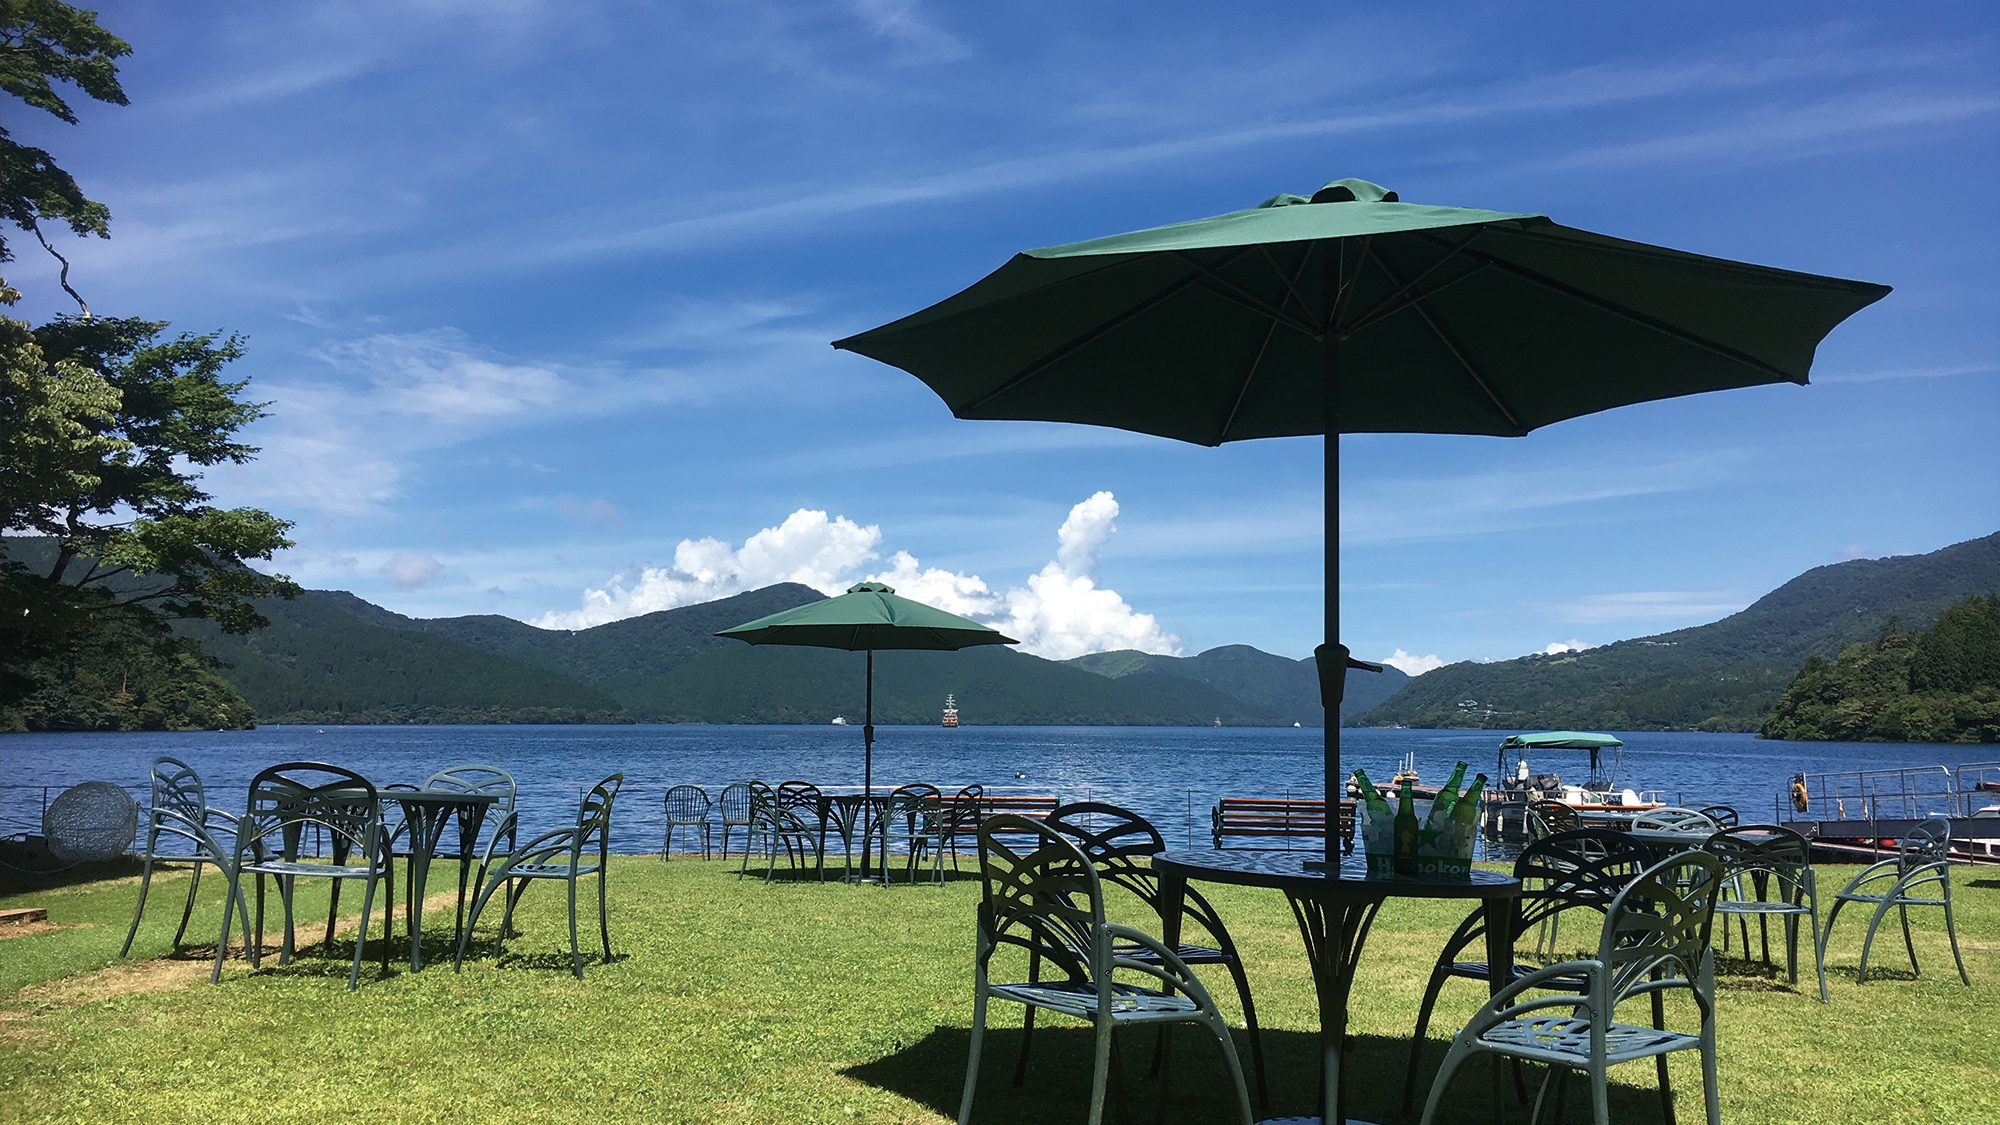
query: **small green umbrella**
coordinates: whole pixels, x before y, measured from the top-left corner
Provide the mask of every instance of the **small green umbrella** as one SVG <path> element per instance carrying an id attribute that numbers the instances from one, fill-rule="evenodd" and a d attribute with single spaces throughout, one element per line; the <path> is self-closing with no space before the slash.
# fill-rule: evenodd
<path id="1" fill-rule="evenodd" d="M 1818 343 L 1843 319 L 1889 293 L 1888 287 L 1705 257 L 1558 225 L 1542 215 L 1404 203 L 1379 185 L 1351 179 L 1328 184 L 1309 198 L 1286 194 L 1231 214 L 1019 254 L 981 281 L 925 310 L 833 344 L 908 370 L 933 388 L 959 418 L 1061 421 L 1110 426 L 1207 445 L 1259 437 L 1325 435 L 1325 642 L 1318 651 L 1326 724 L 1327 839 L 1333 840 L 1340 769 L 1336 711 L 1348 658 L 1338 639 L 1338 433 L 1401 432 L 1519 436 L 1555 421 L 1635 403 L 1728 388 L 1783 382 L 1804 384 Z"/>
<path id="2" fill-rule="evenodd" d="M 892 587 L 880 583 L 863 582 L 852 585 L 845 594 L 789 609 L 714 634 L 755 644 L 784 644 L 866 652 L 866 712 L 864 722 L 864 797 L 872 790 L 872 654 L 879 649 L 953 651 L 975 645 L 1020 643 L 993 629 L 957 615 L 896 595 Z"/>

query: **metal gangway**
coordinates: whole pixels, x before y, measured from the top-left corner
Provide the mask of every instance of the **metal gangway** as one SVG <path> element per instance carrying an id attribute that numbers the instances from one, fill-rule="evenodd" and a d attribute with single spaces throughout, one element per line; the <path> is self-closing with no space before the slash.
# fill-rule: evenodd
<path id="1" fill-rule="evenodd" d="M 1774 823 L 1785 825 L 1811 838 L 1879 841 L 1900 837 L 1919 821 L 1937 817 L 1949 818 L 1952 836 L 1972 858 L 2000 858 L 2000 762 L 1939 765 L 1795 775 L 1792 784 L 1774 797 Z"/>

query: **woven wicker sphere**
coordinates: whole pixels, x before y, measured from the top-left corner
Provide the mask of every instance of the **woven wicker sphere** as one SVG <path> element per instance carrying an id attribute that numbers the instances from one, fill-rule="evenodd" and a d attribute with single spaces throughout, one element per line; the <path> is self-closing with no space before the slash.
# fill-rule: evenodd
<path id="1" fill-rule="evenodd" d="M 74 863 L 106 860 L 122 854 L 132 846 L 137 829 L 138 809 L 132 797 L 121 787 L 110 782 L 92 781 L 74 786 L 60 794 L 48 807 L 43 815 L 42 828 L 51 855 L 59 861 Z"/>

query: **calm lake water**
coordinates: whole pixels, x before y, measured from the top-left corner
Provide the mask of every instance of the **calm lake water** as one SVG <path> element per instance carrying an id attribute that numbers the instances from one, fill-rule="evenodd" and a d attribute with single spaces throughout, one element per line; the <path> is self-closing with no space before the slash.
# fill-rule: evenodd
<path id="1" fill-rule="evenodd" d="M 241 809 L 248 781 L 262 767 L 294 759 L 332 762 L 356 770 L 378 784 L 420 783 L 437 768 L 480 761 L 507 769 L 520 782 L 522 828 L 533 832 L 571 820 L 580 793 L 612 771 L 627 777 L 614 814 L 614 846 L 623 851 L 657 850 L 662 836 L 662 793 L 673 783 L 698 783 L 714 793 L 731 781 L 807 779 L 828 789 L 860 787 L 863 751 L 859 726 L 356 726 L 320 728 L 276 725 L 228 733 L 0 734 L 0 835 L 38 833 L 43 800 L 80 781 L 105 779 L 126 786 L 144 809 L 149 797 L 148 760 L 156 754 L 176 755 L 202 774 L 212 805 Z M 1220 795 L 1321 796 L 1322 732 L 1299 728 L 878 726 L 874 775 L 878 790 L 922 780 L 949 792 L 976 781 L 990 790 L 1104 800 L 1134 808 L 1156 821 L 1173 846 L 1208 846 L 1208 811 Z M 1745 734 L 1619 733 L 1626 744 L 1619 784 L 1662 791 L 1673 803 L 1736 805 L 1747 819 L 1770 817 L 1776 797 L 1793 774 L 1959 763 L 1992 758 L 1991 747 L 1896 744 L 1767 742 Z M 1410 753 L 1425 780 L 1441 782 L 1459 759 L 1491 774 L 1504 731 L 1343 730 L 1343 766 L 1386 779 Z M 1534 769 L 1581 781 L 1588 768 L 1583 752 L 1550 752 L 1530 760 Z"/>

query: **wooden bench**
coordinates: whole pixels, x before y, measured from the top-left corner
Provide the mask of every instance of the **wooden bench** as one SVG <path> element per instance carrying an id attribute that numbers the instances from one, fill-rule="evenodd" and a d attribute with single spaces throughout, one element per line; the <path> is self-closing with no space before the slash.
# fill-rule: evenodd
<path id="1" fill-rule="evenodd" d="M 1224 840 L 1239 837 L 1270 839 L 1323 838 L 1325 830 L 1325 804 L 1323 800 L 1223 797 L 1212 809 L 1212 845 L 1219 849 L 1226 847 Z M 1354 848 L 1355 813 L 1353 801 L 1341 801 L 1338 830 L 1342 838 L 1342 850 L 1351 854 Z"/>
<path id="2" fill-rule="evenodd" d="M 1002 814 L 1012 814 L 1037 819 L 1045 818 L 1058 807 L 1059 801 L 1053 796 L 986 795 L 979 798 L 979 807 L 982 818 Z M 979 824 L 970 817 L 963 814 L 956 798 L 946 797 L 943 806 L 947 843 L 954 839 L 976 840 Z"/>

